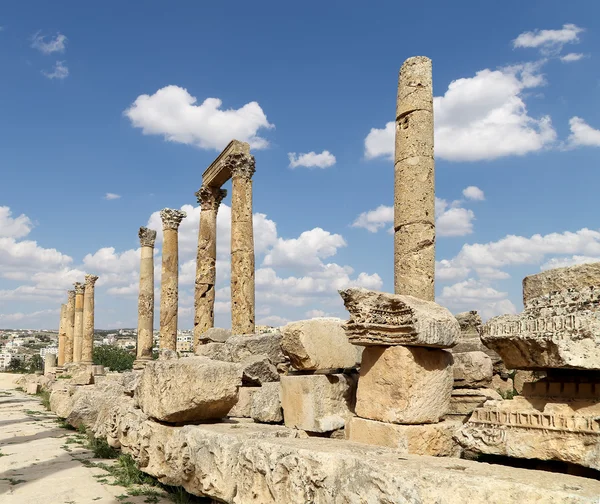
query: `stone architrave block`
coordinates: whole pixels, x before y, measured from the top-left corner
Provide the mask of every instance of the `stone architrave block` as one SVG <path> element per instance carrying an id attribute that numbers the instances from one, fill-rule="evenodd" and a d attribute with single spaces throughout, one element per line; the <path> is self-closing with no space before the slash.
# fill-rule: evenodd
<path id="1" fill-rule="evenodd" d="M 255 422 L 266 423 L 278 423 L 283 421 L 283 415 L 281 401 L 281 388 L 280 383 L 276 382 L 265 383 L 256 391 L 252 395 L 250 416 Z"/>
<path id="2" fill-rule="evenodd" d="M 293 367 L 298 370 L 323 370 L 355 367 L 360 358 L 357 351 L 358 347 L 349 342 L 344 330 L 344 320 L 337 318 L 315 318 L 309 320 L 305 320 L 289 323 L 281 329 L 282 340 L 281 345 L 283 352 L 290 360 Z"/>
<path id="3" fill-rule="evenodd" d="M 449 409 L 446 417 L 458 416 L 463 417 L 470 415 L 475 409 L 484 405 L 489 400 L 502 400 L 501 396 L 497 391 L 487 388 L 470 389 L 466 388 L 455 388 L 452 392 Z"/>
<path id="4" fill-rule="evenodd" d="M 235 335 L 230 337 L 225 344 L 228 350 L 232 362 L 241 362 L 250 356 L 259 355 L 266 355 L 274 365 L 285 362 L 286 359 L 281 349 L 281 335 L 277 333 L 271 334 Z"/>
<path id="5" fill-rule="evenodd" d="M 276 367 L 271 362 L 267 356 L 258 354 L 260 355 L 249 356 L 240 364 L 243 369 L 243 383 L 249 385 L 259 385 L 270 382 L 275 382 L 279 381 L 279 374 Z"/>
<path id="6" fill-rule="evenodd" d="M 456 344 L 460 335 L 460 324 L 449 310 L 431 301 L 427 301 L 410 296 L 371 291 L 363 288 L 350 288 L 339 292 L 350 315 L 350 319 L 344 327 L 349 340 L 352 344 L 368 346 L 392 346 L 396 345 L 444 348 L 450 348 Z"/>
<path id="7" fill-rule="evenodd" d="M 453 437 L 463 423 L 459 421 L 445 420 L 435 424 L 413 425 L 399 425 L 354 417 L 348 420 L 345 430 L 345 438 L 350 441 L 393 448 L 404 454 L 410 454 L 443 457 L 460 457 L 461 449 L 459 444 L 454 441 Z"/>
<path id="8" fill-rule="evenodd" d="M 145 414 L 160 421 L 172 423 L 177 423 L 221 418 L 225 417 L 238 400 L 238 389 L 242 383 L 241 377 L 242 373 L 240 366 L 235 364 L 212 360 L 204 357 L 186 357 L 174 360 L 154 361 L 148 363 L 143 371 L 135 392 L 135 397 L 139 406 Z"/>
<path id="9" fill-rule="evenodd" d="M 228 417 L 247 418 L 251 418 L 252 400 L 255 393 L 262 388 L 259 386 L 252 386 L 250 387 L 244 386 L 239 388 L 238 393 L 238 399 L 236 403 L 227 414 Z"/>
<path id="10" fill-rule="evenodd" d="M 194 348 L 194 352 L 197 356 L 201 356 L 216 360 L 227 362 L 232 362 L 232 359 L 229 346 L 224 343 L 212 342 L 214 343 L 207 343 L 199 345 Z"/>
<path id="11" fill-rule="evenodd" d="M 398 424 L 418 424 L 438 422 L 448 411 L 453 384 L 452 353 L 439 349 L 416 347 L 394 346 L 390 347 L 366 347 L 363 354 L 357 391 L 356 415 L 363 418 Z"/>
<path id="12" fill-rule="evenodd" d="M 475 352 L 453 353 L 454 361 L 453 369 L 454 377 L 454 387 L 473 388 L 487 387 L 491 385 L 493 374 L 493 366 L 492 361 L 489 356 L 484 353 L 476 350 Z"/>
<path id="13" fill-rule="evenodd" d="M 225 343 L 232 334 L 230 329 L 218 328 L 213 327 L 209 329 L 205 332 L 199 337 L 199 342 L 203 344 L 208 343 Z"/>
<path id="14" fill-rule="evenodd" d="M 311 432 L 330 432 L 342 428 L 350 417 L 354 416 L 354 409 L 356 385 L 356 375 L 337 374 L 327 375 L 323 374 L 319 375 L 293 375 L 281 376 L 281 397 L 285 423 L 286 427 L 300 429 Z"/>
<path id="15" fill-rule="evenodd" d="M 570 289 L 577 291 L 585 290 L 590 287 L 600 287 L 600 262 L 578 265 L 569 267 L 552 269 L 536 274 L 528 276 L 523 279 L 523 298 L 524 306 L 536 298 L 556 292 Z"/>

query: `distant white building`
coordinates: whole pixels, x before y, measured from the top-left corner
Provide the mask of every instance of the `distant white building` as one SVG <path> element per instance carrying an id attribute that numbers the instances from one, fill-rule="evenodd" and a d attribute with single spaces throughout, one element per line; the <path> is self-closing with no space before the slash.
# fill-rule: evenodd
<path id="1" fill-rule="evenodd" d="M 58 348 L 55 346 L 48 346 L 50 347 L 41 348 L 40 351 L 40 356 L 44 359 L 46 354 L 48 353 L 53 354 L 58 354 Z"/>
<path id="2" fill-rule="evenodd" d="M 22 362 L 26 360 L 27 355 L 25 354 L 16 353 L 2 352 L 0 355 L 0 370 L 4 371 L 9 367 L 10 361 L 14 358 Z"/>
<path id="3" fill-rule="evenodd" d="M 189 352 L 193 351 L 193 335 L 188 333 L 178 334 L 177 339 L 176 347 L 178 352 Z"/>

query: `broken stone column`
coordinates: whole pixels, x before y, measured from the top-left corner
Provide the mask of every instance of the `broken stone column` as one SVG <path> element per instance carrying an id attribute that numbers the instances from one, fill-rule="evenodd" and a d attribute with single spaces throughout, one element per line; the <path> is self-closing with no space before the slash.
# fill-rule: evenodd
<path id="1" fill-rule="evenodd" d="M 160 348 L 176 351 L 178 314 L 178 229 L 181 222 L 186 216 L 185 212 L 178 210 L 166 208 L 160 211 L 163 227 L 162 267 L 160 311 Z"/>
<path id="2" fill-rule="evenodd" d="M 73 362 L 77 363 L 81 362 L 82 358 L 83 328 L 83 315 L 84 299 L 85 285 L 79 282 L 74 283 L 76 296 L 75 299 L 74 333 L 73 342 Z"/>
<path id="3" fill-rule="evenodd" d="M 140 227 L 138 235 L 140 240 L 141 248 L 139 293 L 138 302 L 138 323 L 136 367 L 142 367 L 146 363 L 152 360 L 153 337 L 154 321 L 154 248 L 157 231 L 144 227 Z"/>
<path id="4" fill-rule="evenodd" d="M 65 360 L 66 326 L 66 317 L 67 305 L 62 303 L 60 313 L 60 319 L 58 337 L 58 354 L 57 365 L 61 368 L 64 364 Z"/>
<path id="5" fill-rule="evenodd" d="M 395 282 L 395 293 L 414 296 L 429 301 L 434 301 L 435 242 L 434 137 L 432 77 L 432 63 L 429 58 L 418 56 L 407 59 L 400 70 L 398 86 L 396 121 L 394 224 L 395 266 L 394 272 Z"/>
<path id="6" fill-rule="evenodd" d="M 195 284 L 194 346 L 195 349 L 200 343 L 200 338 L 206 331 L 214 326 L 214 306 L 215 300 L 216 266 L 217 213 L 221 202 L 227 194 L 226 190 L 203 185 L 196 194 L 198 202 L 201 206 L 197 258 L 197 264 Z"/>
<path id="7" fill-rule="evenodd" d="M 75 302 L 76 294 L 74 290 L 70 290 L 68 293 L 68 301 L 66 307 L 65 336 L 65 346 L 64 365 L 73 362 L 74 338 L 74 328 L 75 306 Z"/>
<path id="8" fill-rule="evenodd" d="M 232 178 L 231 228 L 231 296 L 232 334 L 253 334 L 255 330 L 255 264 L 252 213 L 252 176 L 255 171 L 255 161 L 252 155 L 241 153 L 229 155 L 225 162 L 230 167 Z"/>
<path id="9" fill-rule="evenodd" d="M 89 274 L 85 276 L 85 290 L 84 295 L 83 318 L 82 354 L 81 363 L 90 365 L 93 364 L 94 320 L 94 289 L 95 283 L 98 279 L 98 276 Z"/>

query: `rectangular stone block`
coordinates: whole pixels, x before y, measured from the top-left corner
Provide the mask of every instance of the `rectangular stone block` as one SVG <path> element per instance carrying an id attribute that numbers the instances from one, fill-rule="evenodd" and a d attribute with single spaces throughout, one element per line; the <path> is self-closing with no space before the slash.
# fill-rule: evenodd
<path id="1" fill-rule="evenodd" d="M 34 395 L 38 393 L 39 393 L 41 388 L 39 383 L 28 383 L 27 386 L 26 393 L 30 395 Z"/>
<path id="2" fill-rule="evenodd" d="M 150 417 L 163 422 L 178 423 L 220 418 L 225 417 L 238 400 L 238 389 L 242 383 L 242 374 L 240 366 L 236 364 L 212 360 L 204 357 L 185 357 L 177 359 L 150 361 L 144 368 L 135 392 L 137 402 L 142 411 Z"/>
<path id="3" fill-rule="evenodd" d="M 410 296 L 371 291 L 361 288 L 350 288 L 339 292 L 350 315 L 350 319 L 345 325 L 346 333 L 350 342 L 357 345 L 370 346 L 385 346 L 402 345 L 443 348 L 449 348 L 455 345 L 460 335 L 460 325 L 449 310 L 431 301 L 426 301 Z"/>
<path id="4" fill-rule="evenodd" d="M 344 320 L 337 318 L 314 318 L 314 319 L 299 321 L 288 324 L 281 329 L 282 338 L 281 345 L 283 352 L 290 360 L 293 367 L 298 370 L 319 370 L 349 368 L 355 367 L 360 361 L 360 347 L 351 344 L 346 336 L 344 329 Z"/>
<path id="5" fill-rule="evenodd" d="M 463 389 L 457 388 L 452 391 L 449 410 L 446 416 L 458 416 L 463 417 L 471 414 L 476 409 L 484 405 L 487 400 L 503 400 L 500 394 L 494 390 L 486 388 L 476 389 Z"/>
<path id="6" fill-rule="evenodd" d="M 453 440 L 453 436 L 461 426 L 463 422 L 447 420 L 435 424 L 415 425 L 402 425 L 386 423 L 357 417 L 353 417 L 348 422 L 345 429 L 346 439 L 350 441 L 393 448 L 404 454 L 451 457 L 459 457 L 461 450 L 460 445 Z"/>
<path id="7" fill-rule="evenodd" d="M 356 413 L 359 417 L 385 422 L 403 424 L 437 423 L 448 410 L 453 385 L 452 354 L 447 351 L 429 348 L 396 346 L 388 347 L 374 347 L 364 348 L 357 391 Z"/>
<path id="8" fill-rule="evenodd" d="M 454 361 L 453 369 L 454 377 L 454 387 L 475 388 L 486 387 L 491 384 L 493 375 L 493 368 L 492 361 L 489 356 L 484 353 L 476 350 L 475 352 L 453 353 Z"/>
<path id="9" fill-rule="evenodd" d="M 284 415 L 284 422 L 287 427 L 313 432 L 329 432 L 342 428 L 348 419 L 354 415 L 354 411 L 356 384 L 356 376 L 343 374 L 321 375 L 289 375 L 281 377 L 281 396 Z"/>
<path id="10" fill-rule="evenodd" d="M 253 395 L 262 387 L 240 387 L 238 391 L 238 399 L 236 403 L 227 414 L 228 417 L 247 418 L 251 418 L 252 399 Z"/>

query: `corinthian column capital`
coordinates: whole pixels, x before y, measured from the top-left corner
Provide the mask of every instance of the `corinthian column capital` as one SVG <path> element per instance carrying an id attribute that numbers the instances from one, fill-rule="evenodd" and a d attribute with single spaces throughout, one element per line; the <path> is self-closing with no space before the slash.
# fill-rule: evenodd
<path id="1" fill-rule="evenodd" d="M 75 282 L 74 285 L 75 289 L 75 293 L 78 295 L 80 294 L 84 294 L 85 290 L 85 286 L 83 283 L 79 282 Z"/>
<path id="2" fill-rule="evenodd" d="M 160 211 L 160 215 L 162 220 L 164 230 L 170 229 L 173 230 L 177 230 L 181 222 L 187 215 L 185 212 L 178 210 L 166 208 Z"/>
<path id="3" fill-rule="evenodd" d="M 140 241 L 141 246 L 154 247 L 157 233 L 156 231 L 145 227 L 140 227 L 138 234 Z"/>
<path id="4" fill-rule="evenodd" d="M 85 285 L 86 289 L 88 287 L 93 288 L 95 284 L 99 277 L 95 275 L 90 274 L 86 274 L 85 277 Z"/>
<path id="5" fill-rule="evenodd" d="M 227 156 L 223 162 L 230 170 L 233 178 L 242 177 L 249 180 L 255 172 L 255 160 L 254 156 L 241 153 L 234 153 Z"/>
<path id="6" fill-rule="evenodd" d="M 200 189 L 195 193 L 197 200 L 201 207 L 201 210 L 205 211 L 210 210 L 218 210 L 219 207 L 222 201 L 227 195 L 227 191 L 224 189 L 202 185 Z"/>
<path id="7" fill-rule="evenodd" d="M 69 290 L 68 292 L 67 290 L 68 296 L 68 301 L 74 301 L 76 294 L 75 290 Z"/>

